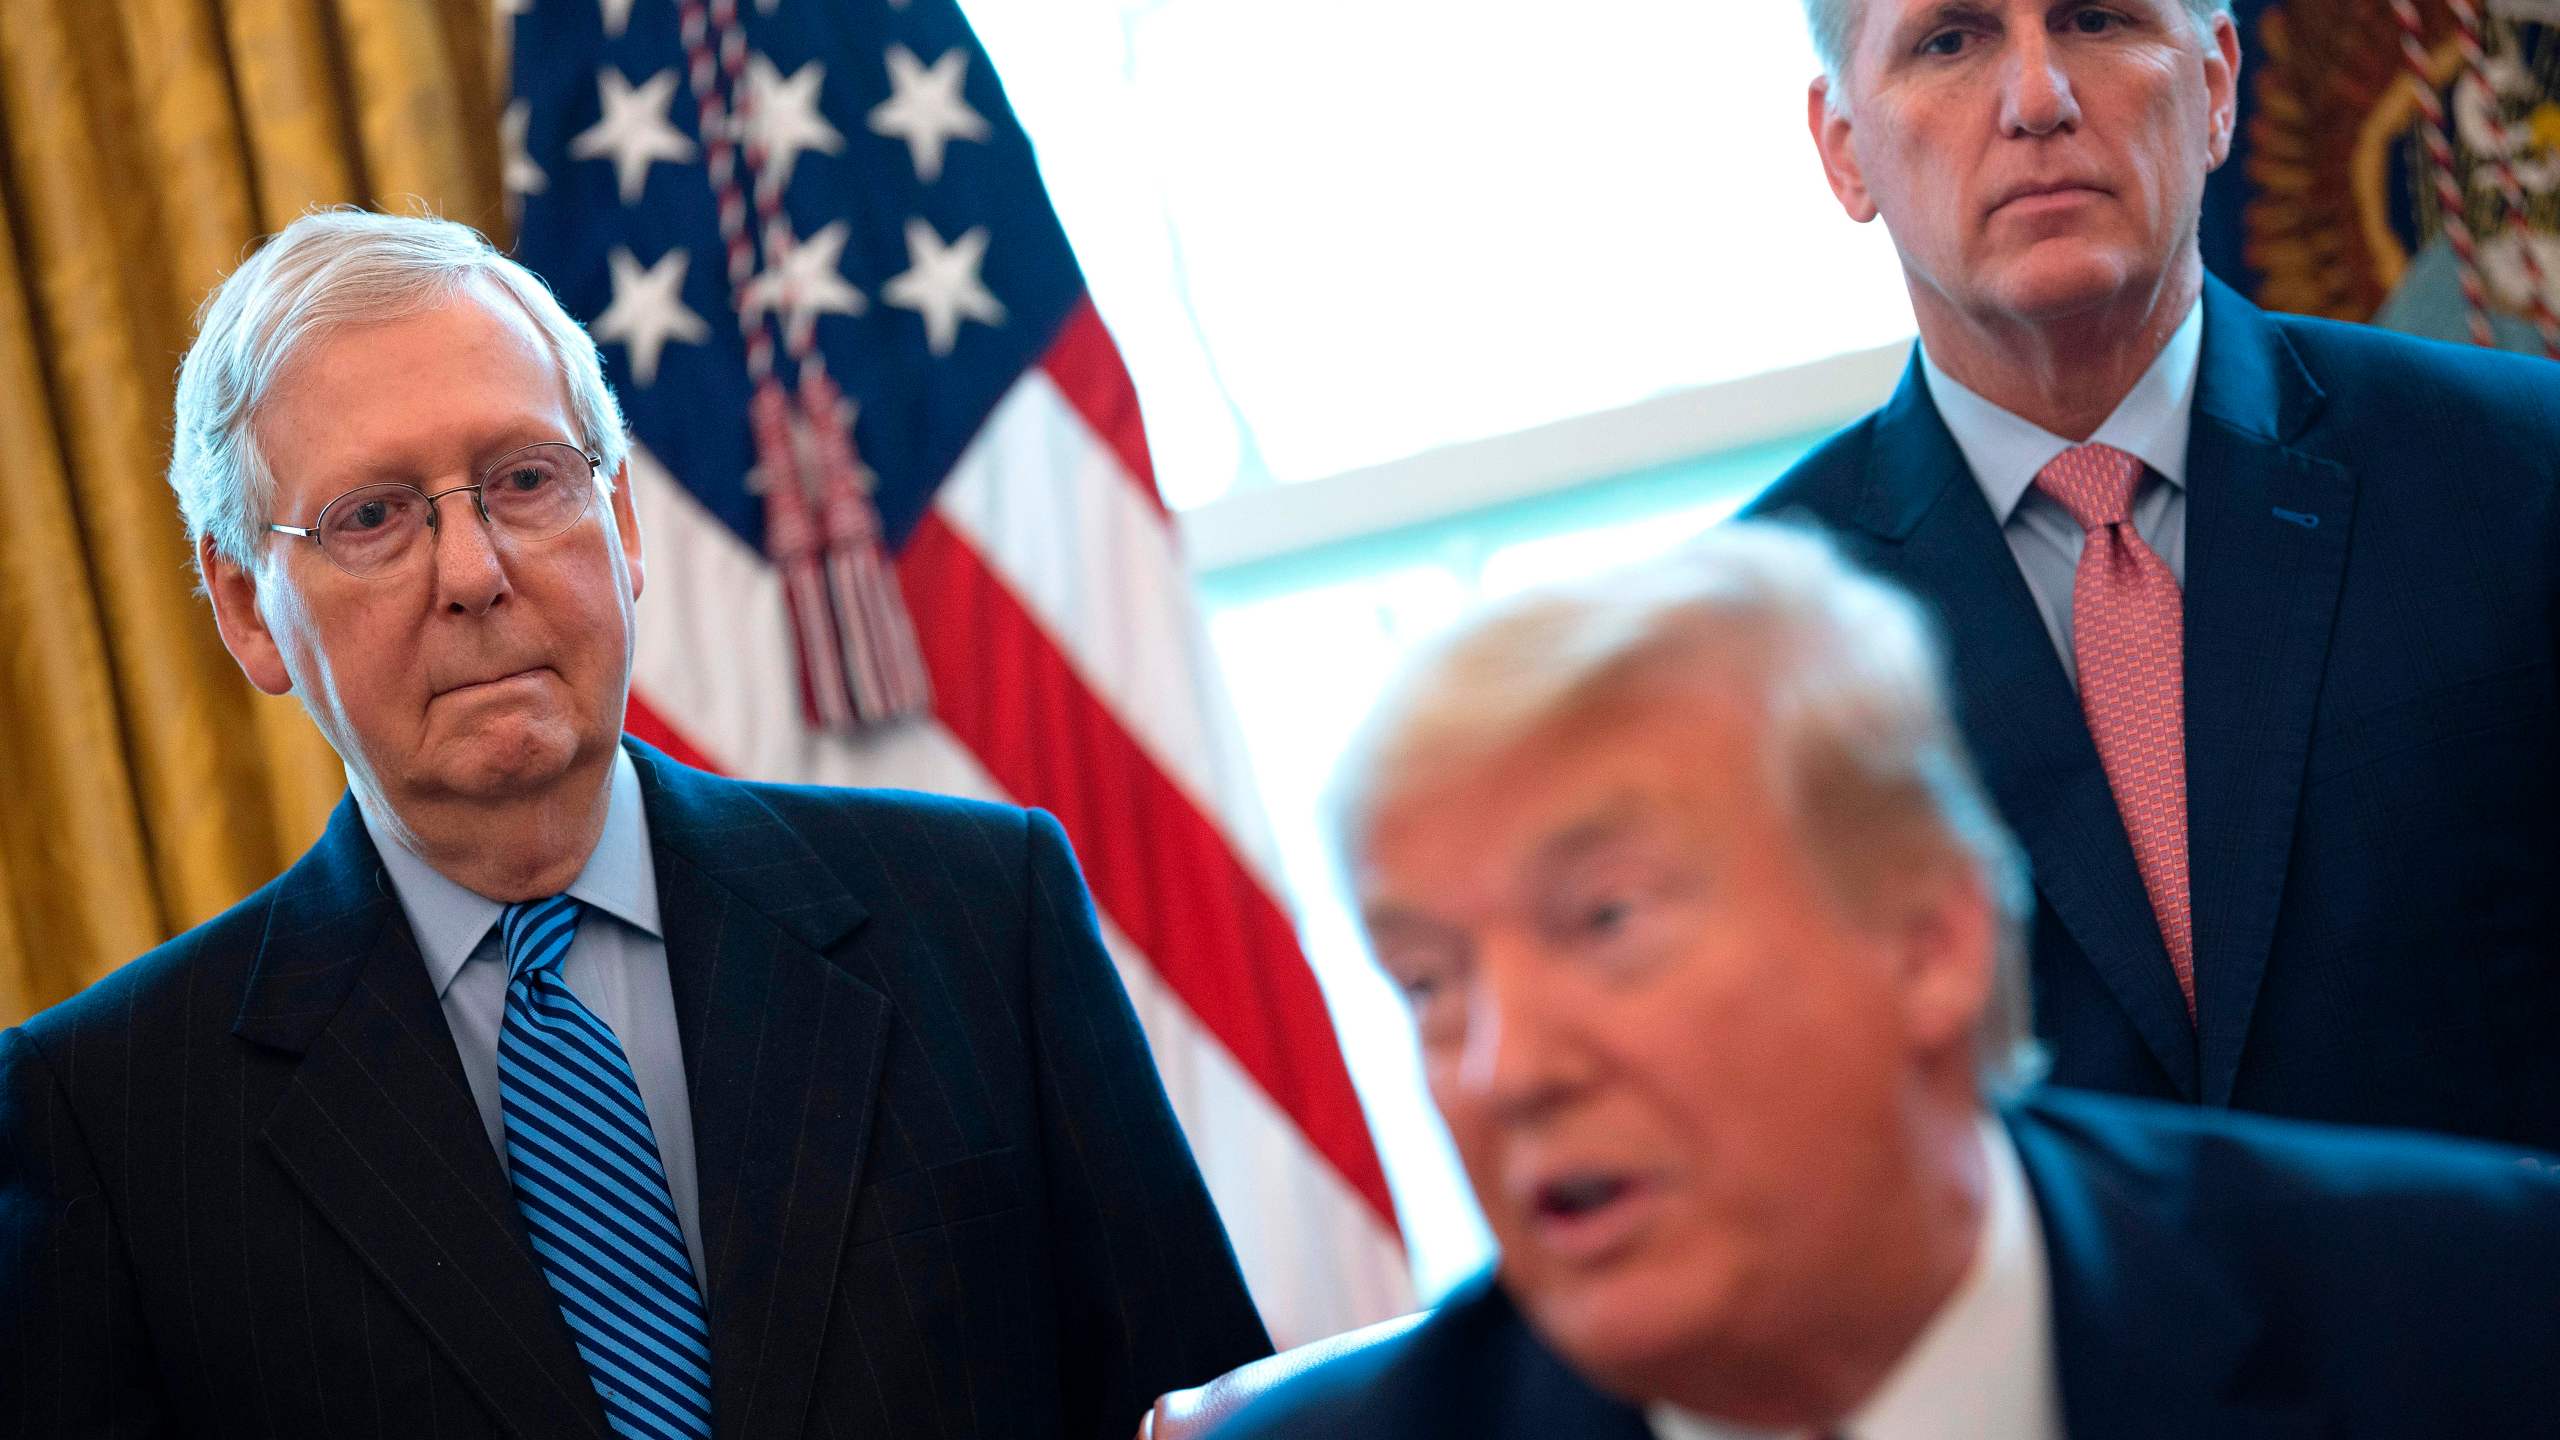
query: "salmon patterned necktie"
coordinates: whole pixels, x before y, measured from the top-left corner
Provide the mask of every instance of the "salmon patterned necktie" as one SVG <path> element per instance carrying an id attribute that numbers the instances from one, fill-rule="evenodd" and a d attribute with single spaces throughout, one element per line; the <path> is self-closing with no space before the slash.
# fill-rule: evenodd
<path id="1" fill-rule="evenodd" d="M 2040 471 L 2035 483 L 2066 510 L 2086 533 L 2073 587 L 2072 637 L 2084 713 L 2191 1020 L 2196 1016 L 2183 739 L 2182 597 L 2175 577 L 2130 521 L 2131 498 L 2145 470 L 2139 458 L 2103 444 L 2084 444 L 2063 452 Z"/>

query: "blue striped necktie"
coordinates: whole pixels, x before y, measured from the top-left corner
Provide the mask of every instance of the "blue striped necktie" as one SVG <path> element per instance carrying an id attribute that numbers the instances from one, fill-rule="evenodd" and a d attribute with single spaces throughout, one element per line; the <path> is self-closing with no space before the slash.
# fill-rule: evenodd
<path id="1" fill-rule="evenodd" d="M 616 1435 L 652 1439 L 711 1436 L 710 1356 L 705 1312 L 641 1094 L 617 1037 L 566 985 L 560 972 L 582 915 L 582 903 L 564 895 L 506 906 L 498 923 L 510 977 L 498 1051 L 501 1100 L 511 1183 L 537 1255 Z"/>

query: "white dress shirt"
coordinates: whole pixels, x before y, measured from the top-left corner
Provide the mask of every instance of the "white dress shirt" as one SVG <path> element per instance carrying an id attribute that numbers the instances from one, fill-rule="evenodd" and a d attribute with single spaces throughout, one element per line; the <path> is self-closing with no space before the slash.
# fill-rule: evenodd
<path id="1" fill-rule="evenodd" d="M 1931 397 L 1981 489 L 2036 602 L 2067 674 L 2077 679 L 2071 636 L 2072 591 L 2085 532 L 2060 504 L 2033 486 L 2043 466 L 2076 444 L 1986 400 L 1939 369 L 1922 345 L 1921 362 Z M 2136 489 L 2132 517 L 2136 530 L 2183 587 L 2188 443 L 2203 335 L 2204 311 L 2200 298 L 2143 375 L 2089 440 L 2137 456 L 2151 472 Z"/>
<path id="2" fill-rule="evenodd" d="M 658 1147 L 697 1284 L 705 1276 L 694 1139 L 640 781 L 628 752 L 617 749 L 605 826 L 594 851 L 566 892 L 587 905 L 560 973 L 573 994 L 614 1031 L 633 1070 Z M 509 978 L 496 928 L 503 906 L 452 881 L 400 843 L 360 807 L 367 830 L 392 880 L 456 1045 L 465 1075 L 502 1169 L 507 1165 L 497 1055 Z"/>
<path id="3" fill-rule="evenodd" d="M 2053 1350 L 2048 1263 L 2040 1223 L 2013 1143 L 1998 1120 L 1985 1116 L 1979 1128 L 1987 1169 L 1987 1195 L 1975 1255 L 1964 1278 L 1870 1399 L 1831 1433 L 1847 1440 L 2063 1440 L 2058 1374 Z M 1797 1436 L 1732 1427 L 1666 1406 L 1654 1406 L 1646 1417 L 1657 1440 L 1797 1440 Z"/>

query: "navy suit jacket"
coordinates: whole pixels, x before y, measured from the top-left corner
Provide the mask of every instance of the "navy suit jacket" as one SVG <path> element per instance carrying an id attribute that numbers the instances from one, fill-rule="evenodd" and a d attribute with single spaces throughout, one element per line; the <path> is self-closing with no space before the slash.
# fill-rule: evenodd
<path id="1" fill-rule="evenodd" d="M 2560 365 L 2432 343 L 2358 326 L 2267 314 L 2209 278 L 2186 481 L 2185 730 L 2197 1021 L 2189 1021 L 2077 697 L 1998 526 L 1913 362 L 1889 404 L 1827 442 L 1752 503 L 1751 514 L 1815 519 L 1859 559 L 1933 606 L 1949 642 L 1956 713 L 1990 793 L 2028 856 L 2039 900 L 2031 944 L 2037 1029 L 2053 1051 L 2056 1083 L 2316 1119 L 2424 1128 L 2560 1150 L 2560 720 L 2553 666 L 2560 600 Z"/>
<path id="2" fill-rule="evenodd" d="M 1062 831 L 1042 813 L 914 795 L 741 784 L 689 769 L 636 742 L 698 1150 L 716 1432 L 721 1437 L 969 1435 L 1124 1440 L 1157 1392 L 1206 1380 L 1270 1348 L 1108 958 Z M 525 1235 L 400 906 L 351 800 L 297 865 L 229 912 L 173 940 L 0 1039 L 0 1435 L 605 1436 L 602 1411 Z"/>
<path id="3" fill-rule="evenodd" d="M 2311 1437 L 2423 1440 L 2553 1433 L 2552 1357 L 2560 1354 L 2560 1177 L 2482 1145 L 2402 1133 L 2356 1131 L 2051 1090 L 2006 1113 L 2044 1234 L 2051 1282 L 2052 1331 L 2066 1432 L 2072 1440 L 2306 1440 Z M 1488 1272 L 1413 1331 L 1304 1373 L 1245 1410 L 1216 1440 L 1650 1440 L 1641 1412 L 1588 1386 L 1545 1347 Z"/>

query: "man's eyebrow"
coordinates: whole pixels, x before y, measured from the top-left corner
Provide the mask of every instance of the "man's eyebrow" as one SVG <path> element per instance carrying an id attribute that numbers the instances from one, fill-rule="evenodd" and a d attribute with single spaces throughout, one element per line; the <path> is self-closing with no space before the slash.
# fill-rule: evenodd
<path id="1" fill-rule="evenodd" d="M 1655 806 L 1640 792 L 1626 791 L 1611 796 L 1578 819 L 1541 841 L 1532 852 L 1530 863 L 1533 868 L 1545 868 L 1570 863 L 1614 843 L 1640 828 Z"/>
<path id="2" fill-rule="evenodd" d="M 1993 9 L 1979 0 L 1942 0 L 1937 4 L 1907 14 L 1891 31 L 1895 56 L 1906 54 L 1923 36 L 1945 26 L 1960 23 L 1995 24 L 1998 17 Z"/>
<path id="3" fill-rule="evenodd" d="M 1460 929 L 1391 900 L 1361 908 L 1359 922 L 1369 938 L 1372 952 L 1382 963 L 1389 958 L 1389 951 L 1418 943 L 1437 945 L 1462 956 L 1469 946 Z"/>

